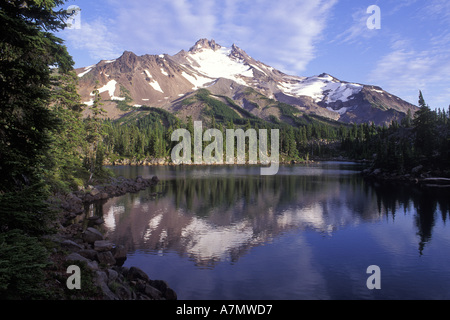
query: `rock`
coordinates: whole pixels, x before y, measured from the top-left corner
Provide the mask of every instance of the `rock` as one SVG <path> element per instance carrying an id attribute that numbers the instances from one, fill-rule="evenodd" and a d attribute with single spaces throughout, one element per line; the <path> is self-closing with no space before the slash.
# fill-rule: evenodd
<path id="1" fill-rule="evenodd" d="M 420 165 L 418 166 L 414 168 L 413 168 L 411 172 L 415 174 L 419 173 L 424 168 L 423 165 Z"/>
<path id="2" fill-rule="evenodd" d="M 105 251 L 107 252 L 99 252 L 97 253 L 97 257 L 99 261 L 101 264 L 110 265 L 115 265 L 116 263 L 116 261 L 110 251 Z"/>
<path id="3" fill-rule="evenodd" d="M 90 192 L 91 196 L 95 197 L 100 194 L 100 191 L 96 188 L 95 188 Z"/>
<path id="4" fill-rule="evenodd" d="M 100 199 L 108 199 L 109 198 L 109 194 L 105 192 L 102 192 L 99 196 Z"/>
<path id="5" fill-rule="evenodd" d="M 113 249 L 114 245 L 112 242 L 105 240 L 99 240 L 94 242 L 94 250 L 98 252 L 102 252 L 109 251 Z"/>
<path id="6" fill-rule="evenodd" d="M 136 298 L 136 296 L 134 292 L 129 288 L 125 286 L 120 284 L 116 284 L 115 286 L 114 284 L 114 291 L 119 300 L 135 300 Z"/>
<path id="7" fill-rule="evenodd" d="M 122 245 L 118 245 L 113 248 L 112 251 L 111 251 L 115 260 L 117 265 L 121 265 L 126 261 L 127 257 L 127 252 L 126 248 Z"/>
<path id="8" fill-rule="evenodd" d="M 151 281 L 150 280 L 148 276 L 145 272 L 140 269 L 136 267 L 130 267 L 127 273 L 127 278 L 130 280 L 143 280 L 147 282 Z"/>
<path id="9" fill-rule="evenodd" d="M 94 228 L 90 227 L 84 231 L 82 235 L 83 241 L 88 242 L 86 243 L 92 244 L 96 242 L 94 241 L 104 240 L 104 238 L 101 232 Z"/>
<path id="10" fill-rule="evenodd" d="M 72 253 L 66 257 L 66 261 L 81 262 L 85 262 L 90 269 L 93 270 L 98 270 L 98 264 L 96 261 L 92 261 L 84 257 L 77 253 Z"/>
<path id="11" fill-rule="evenodd" d="M 170 288 L 166 282 L 162 280 L 154 280 L 150 282 L 152 286 L 159 290 L 162 294 L 165 299 L 168 300 L 177 300 L 177 295 L 174 290 Z"/>
<path id="12" fill-rule="evenodd" d="M 109 282 L 113 282 L 117 280 L 119 276 L 119 273 L 116 271 L 112 269 L 108 269 L 107 271 L 108 279 Z"/>
<path id="13" fill-rule="evenodd" d="M 101 289 L 105 299 L 108 300 L 118 300 L 118 299 L 115 294 L 111 291 L 107 283 L 108 281 L 108 277 L 105 271 L 97 271 L 96 274 L 96 280 L 95 278 L 96 283 L 100 288 Z"/>
<path id="14" fill-rule="evenodd" d="M 71 240 L 65 240 L 61 243 L 61 247 L 62 246 L 72 251 L 76 251 L 84 249 L 84 247 L 78 244 Z"/>
<path id="15" fill-rule="evenodd" d="M 76 261 L 89 262 L 89 259 L 86 258 L 77 253 L 71 253 L 66 257 L 66 261 Z"/>
<path id="16" fill-rule="evenodd" d="M 97 251 L 96 251 L 92 249 L 84 249 L 78 252 L 78 253 L 82 256 L 90 260 L 96 260 L 97 258 Z"/>
<path id="17" fill-rule="evenodd" d="M 157 289 L 152 286 L 147 284 L 144 289 L 143 293 L 151 299 L 154 300 L 161 300 L 163 297 L 162 293 Z"/>
<path id="18" fill-rule="evenodd" d="M 372 174 L 374 175 L 378 175 L 382 173 L 382 170 L 380 169 L 375 169 Z"/>

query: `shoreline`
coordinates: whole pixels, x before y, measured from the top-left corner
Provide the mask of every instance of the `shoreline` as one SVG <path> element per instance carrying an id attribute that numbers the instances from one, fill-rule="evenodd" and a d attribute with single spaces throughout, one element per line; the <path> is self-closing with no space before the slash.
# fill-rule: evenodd
<path id="1" fill-rule="evenodd" d="M 79 221 L 75 221 L 86 212 L 87 207 L 99 201 L 105 200 L 130 193 L 136 193 L 158 184 L 159 180 L 155 175 L 150 180 L 139 177 L 134 179 L 114 178 L 108 183 L 93 187 L 85 191 L 76 191 L 71 193 L 54 195 L 49 200 L 50 205 L 57 211 L 58 218 L 55 222 L 56 232 L 44 238 L 53 243 L 53 248 L 49 258 L 51 266 L 47 271 L 47 276 L 50 289 L 55 299 L 63 300 L 177 300 L 177 293 L 163 280 L 153 280 L 142 270 L 136 267 L 122 267 L 127 258 L 127 252 L 124 246 L 113 243 L 106 238 L 99 229 L 104 222 L 102 217 L 85 217 Z M 67 282 L 70 276 L 67 272 L 68 265 L 74 265 L 79 267 L 81 271 L 81 289 L 67 289 Z"/>
<path id="2" fill-rule="evenodd" d="M 253 166 L 257 165 L 264 166 L 269 166 L 273 163 L 282 164 L 307 164 L 316 163 L 316 160 L 282 160 L 280 161 L 267 163 L 265 164 L 258 161 L 257 163 L 249 163 L 247 160 L 246 163 L 241 164 L 237 163 L 230 164 L 225 162 L 221 163 L 208 163 L 204 162 L 200 163 L 195 163 L 193 162 L 189 164 L 176 164 L 166 159 L 147 159 L 141 160 L 125 158 L 123 159 L 119 159 L 112 161 L 108 159 L 103 162 L 103 166 L 223 166 L 244 165 Z"/>
<path id="3" fill-rule="evenodd" d="M 374 169 L 366 169 L 361 172 L 363 178 L 373 181 L 381 182 L 394 183 L 402 183 L 421 187 L 436 188 L 450 188 L 450 178 L 443 177 L 441 172 L 435 172 L 425 169 L 422 165 L 412 169 L 410 173 L 401 173 L 384 170 L 378 168 Z"/>

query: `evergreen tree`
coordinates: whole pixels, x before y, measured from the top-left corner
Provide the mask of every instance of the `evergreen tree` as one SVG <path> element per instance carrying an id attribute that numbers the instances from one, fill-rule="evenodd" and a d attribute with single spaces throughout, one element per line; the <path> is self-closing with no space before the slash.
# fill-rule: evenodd
<path id="1" fill-rule="evenodd" d="M 101 108 L 101 98 L 98 89 L 93 90 L 94 100 L 90 110 L 92 114 L 86 121 L 87 144 L 85 148 L 84 163 L 85 168 L 89 171 L 90 176 L 89 177 L 88 183 L 92 181 L 94 174 L 101 175 L 103 164 L 104 155 L 103 136 L 105 135 L 104 126 L 103 128 L 104 123 L 100 116 L 105 115 L 105 110 Z"/>
<path id="2" fill-rule="evenodd" d="M 58 123 L 58 115 L 49 108 L 51 100 L 51 81 L 52 67 L 57 67 L 63 75 L 73 68 L 73 61 L 60 39 L 51 33 L 63 28 L 67 14 L 65 10 L 54 11 L 66 1 L 52 0 L 0 0 L 0 189 L 0 299 L 10 298 L 21 299 L 42 298 L 45 294 L 44 277 L 42 269 L 47 263 L 46 250 L 36 237 L 49 232 L 48 223 L 52 217 L 51 213 L 45 201 L 48 196 L 44 179 L 49 161 L 53 156 L 51 152 L 52 142 L 51 132 Z"/>
<path id="3" fill-rule="evenodd" d="M 437 138 L 436 125 L 434 112 L 431 111 L 429 107 L 425 102 L 422 92 L 420 90 L 419 101 L 419 109 L 416 113 L 413 123 L 416 136 L 415 137 L 415 145 L 420 155 L 425 156 L 431 156 L 433 151 L 436 144 L 435 142 Z"/>

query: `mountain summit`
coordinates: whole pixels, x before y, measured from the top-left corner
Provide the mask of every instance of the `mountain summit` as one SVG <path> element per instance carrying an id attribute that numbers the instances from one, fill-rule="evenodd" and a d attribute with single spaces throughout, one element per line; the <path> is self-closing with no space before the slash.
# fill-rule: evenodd
<path id="1" fill-rule="evenodd" d="M 114 60 L 103 60 L 94 65 L 76 70 L 79 77 L 79 91 L 86 104 L 91 105 L 93 101 L 92 92 L 95 88 L 99 90 L 109 118 L 117 118 L 124 114 L 127 109 L 145 106 L 157 107 L 182 114 L 189 113 L 181 102 L 199 89 L 205 88 L 213 94 L 231 99 L 242 108 L 256 116 L 267 120 L 274 116 L 282 121 L 282 114 L 273 105 L 280 102 L 288 104 L 297 109 L 299 114 L 305 113 L 312 114 L 348 123 L 362 123 L 373 122 L 379 125 L 401 120 L 410 109 L 413 113 L 418 108 L 376 86 L 366 85 L 342 81 L 326 73 L 316 76 L 304 77 L 288 75 L 251 57 L 243 50 L 234 44 L 230 47 L 224 47 L 218 44 L 214 40 L 200 39 L 187 52 L 183 50 L 172 56 L 167 54 L 138 56 L 131 52 L 125 51 L 122 56 Z"/>

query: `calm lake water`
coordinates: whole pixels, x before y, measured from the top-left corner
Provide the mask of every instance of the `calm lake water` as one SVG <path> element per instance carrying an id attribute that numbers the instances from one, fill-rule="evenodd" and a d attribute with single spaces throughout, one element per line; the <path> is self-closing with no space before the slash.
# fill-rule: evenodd
<path id="1" fill-rule="evenodd" d="M 105 232 L 111 241 L 127 246 L 128 258 L 123 266 L 138 266 L 153 279 L 164 279 L 176 291 L 180 300 L 224 300 L 361 299 L 450 299 L 450 228 L 449 224 L 450 192 L 444 189 L 423 189 L 407 186 L 371 183 L 363 180 L 358 173 L 361 167 L 352 163 L 325 162 L 312 165 L 281 166 L 277 176 L 260 176 L 260 168 L 244 166 L 112 167 L 116 173 L 125 177 L 143 176 L 149 178 L 155 175 L 161 180 L 158 186 L 141 192 L 111 199 L 96 209 L 103 212 Z M 366 283 L 371 274 L 366 273 L 370 265 L 379 265 L 381 290 L 369 290 Z"/>

